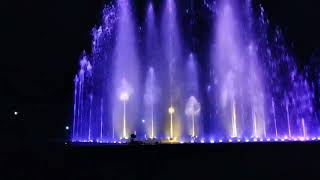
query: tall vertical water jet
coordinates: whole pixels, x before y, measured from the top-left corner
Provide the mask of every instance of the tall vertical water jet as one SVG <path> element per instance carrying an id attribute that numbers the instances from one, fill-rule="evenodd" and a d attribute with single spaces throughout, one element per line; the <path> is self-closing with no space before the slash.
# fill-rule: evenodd
<path id="1" fill-rule="evenodd" d="M 158 127 L 156 122 L 157 122 L 155 118 L 157 114 L 158 113 L 154 110 L 158 108 L 157 107 L 156 104 L 158 99 L 159 93 L 159 89 L 156 83 L 156 78 L 154 69 L 151 66 L 148 71 L 145 86 L 145 93 L 144 97 L 145 105 L 145 116 L 144 116 L 147 120 L 147 129 L 148 135 L 151 139 L 155 138 L 156 131 L 155 128 Z"/>
<path id="2" fill-rule="evenodd" d="M 272 114 L 274 126 L 275 134 L 276 139 L 278 136 L 278 131 L 277 122 L 276 115 L 275 106 L 273 98 L 272 99 L 272 103 L 271 101 L 272 105 Z"/>
<path id="3" fill-rule="evenodd" d="M 186 121 L 184 122 L 185 126 L 188 130 L 187 132 L 194 138 L 200 134 L 200 127 L 201 125 L 199 113 L 200 113 L 200 103 L 198 99 L 199 99 L 200 95 L 198 73 L 198 68 L 195 55 L 194 53 L 190 53 L 186 65 L 186 69 L 185 74 L 186 80 L 184 86 L 184 90 L 185 98 L 187 98 L 186 106 L 185 111 L 186 117 L 187 119 L 191 119 L 191 121 Z M 197 116 L 197 120 L 196 121 L 195 116 Z"/>
<path id="4" fill-rule="evenodd" d="M 182 79 L 181 78 L 181 72 L 182 72 L 180 68 L 182 59 L 181 54 L 181 46 L 179 30 L 177 22 L 177 12 L 175 2 L 174 0 L 166 0 L 163 11 L 162 21 L 161 26 L 162 24 L 161 31 L 162 29 L 161 35 L 163 54 L 163 60 L 166 62 L 168 71 L 168 79 L 165 87 L 168 87 L 169 91 L 168 93 L 169 101 L 169 105 L 171 110 L 175 109 L 175 115 L 173 120 L 173 113 L 169 112 L 170 116 L 170 135 L 175 136 L 176 139 L 180 136 L 181 126 L 180 117 L 183 111 L 182 107 L 181 86 Z M 173 126 L 175 127 L 173 130 Z"/>
<path id="5" fill-rule="evenodd" d="M 73 117 L 74 115 L 73 119 L 73 123 L 72 138 L 76 138 L 77 134 L 78 118 L 78 85 L 79 79 L 77 74 L 74 79 L 74 102 Z"/>
<path id="6" fill-rule="evenodd" d="M 217 24 L 214 38 L 215 42 L 213 49 L 214 54 L 212 54 L 213 67 L 216 72 L 216 76 L 219 89 L 216 90 L 216 94 L 221 101 L 217 102 L 220 110 L 220 118 L 225 128 L 226 128 L 227 136 L 236 137 L 238 136 L 238 131 L 237 106 L 241 103 L 237 103 L 237 99 L 238 97 L 237 93 L 238 85 L 237 83 L 241 81 L 241 77 L 240 70 L 243 69 L 241 59 L 239 46 L 240 46 L 239 34 L 237 31 L 236 22 L 234 13 L 233 8 L 235 8 L 230 5 L 230 1 L 222 1 L 220 5 L 219 4 L 220 11 L 217 16 Z"/>
<path id="7" fill-rule="evenodd" d="M 119 18 L 118 22 L 117 29 L 116 43 L 114 51 L 113 86 L 113 108 L 114 116 L 113 123 L 116 133 L 118 137 L 127 138 L 128 136 L 128 132 L 132 132 L 135 131 L 139 116 L 139 110 L 138 108 L 141 101 L 139 97 L 140 87 L 139 88 L 140 83 L 138 67 L 138 57 L 137 52 L 134 25 L 130 3 L 132 1 L 126 0 L 120 0 L 116 3 L 118 3 L 119 11 Z"/>
<path id="8" fill-rule="evenodd" d="M 156 77 L 155 68 L 160 72 L 162 65 L 159 51 L 160 47 L 158 41 L 159 43 L 159 35 L 156 27 L 155 18 L 155 14 L 153 5 L 152 1 L 150 1 L 147 8 L 145 27 L 146 26 L 145 46 L 145 50 L 146 64 L 148 68 L 146 73 L 144 101 L 145 103 L 144 117 L 146 120 L 146 125 L 145 127 L 149 138 L 153 139 L 159 136 L 161 134 L 158 134 L 161 125 L 160 120 L 162 119 L 161 112 L 161 107 L 157 106 L 158 100 L 160 101 L 161 104 L 161 99 L 158 98 L 160 94 L 159 81 Z"/>

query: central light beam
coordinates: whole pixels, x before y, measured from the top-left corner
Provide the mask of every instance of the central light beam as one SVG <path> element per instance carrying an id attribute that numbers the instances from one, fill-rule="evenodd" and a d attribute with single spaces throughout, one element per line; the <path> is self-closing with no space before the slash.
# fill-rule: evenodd
<path id="1" fill-rule="evenodd" d="M 129 93 L 125 91 L 121 92 L 120 96 L 120 100 L 123 101 L 123 138 L 127 139 L 125 138 L 127 138 L 126 125 L 126 103 L 129 99 Z"/>
<path id="2" fill-rule="evenodd" d="M 175 111 L 174 107 L 170 106 L 168 110 L 170 115 L 170 138 L 172 141 L 173 137 L 173 115 L 175 112 Z"/>

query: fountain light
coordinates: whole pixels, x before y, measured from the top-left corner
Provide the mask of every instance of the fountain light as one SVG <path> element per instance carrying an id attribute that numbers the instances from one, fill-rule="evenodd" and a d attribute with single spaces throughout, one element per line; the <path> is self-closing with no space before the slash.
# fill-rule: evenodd
<path id="1" fill-rule="evenodd" d="M 70 129 L 69 126 L 67 126 L 64 128 L 68 131 Z"/>
<path id="2" fill-rule="evenodd" d="M 126 125 L 126 103 L 129 99 L 129 93 L 126 91 L 124 91 L 120 93 L 120 99 L 123 103 L 123 138 L 127 139 L 125 138 L 127 138 Z"/>
<path id="3" fill-rule="evenodd" d="M 224 140 L 220 139 L 219 142 L 222 143 L 223 141 Z"/>
<path id="4" fill-rule="evenodd" d="M 175 110 L 173 106 L 170 106 L 168 110 L 168 111 L 170 115 L 170 139 L 173 139 L 173 115 L 175 112 Z"/>
<path id="5" fill-rule="evenodd" d="M 237 131 L 237 122 L 236 107 L 234 100 L 232 103 L 232 137 L 236 137 L 238 136 Z"/>
<path id="6" fill-rule="evenodd" d="M 120 96 L 120 100 L 123 101 L 128 101 L 129 100 L 129 96 L 128 92 L 125 91 L 121 93 Z"/>
<path id="7" fill-rule="evenodd" d="M 190 117 L 191 117 L 192 121 L 192 137 L 196 137 L 195 128 L 195 116 L 199 114 L 201 109 L 200 104 L 197 99 L 193 96 L 192 96 L 188 99 L 185 110 L 185 114 Z"/>
<path id="8" fill-rule="evenodd" d="M 212 139 L 211 138 L 210 143 L 214 143 L 216 142 Z"/>

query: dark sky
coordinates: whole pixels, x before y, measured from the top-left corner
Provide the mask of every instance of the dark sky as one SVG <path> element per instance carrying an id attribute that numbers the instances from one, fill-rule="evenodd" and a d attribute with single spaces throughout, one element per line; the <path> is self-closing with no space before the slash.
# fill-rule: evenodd
<path id="1" fill-rule="evenodd" d="M 65 124 L 69 122 L 72 116 L 73 77 L 78 67 L 78 58 L 84 49 L 90 49 L 91 39 L 90 32 L 93 26 L 100 23 L 101 11 L 105 1 L 101 0 L 44 0 L 40 1 L 32 0 L 4 0 L 0 4 L 3 21 L 1 21 L 1 41 L 2 45 L 0 80 L 0 98 L 1 110 L 0 117 L 1 125 L 13 128 L 17 131 L 17 126 L 24 130 L 20 133 L 28 140 L 64 137 L 63 130 Z M 306 62 L 313 51 L 320 47 L 320 4 L 318 0 L 260 0 L 266 10 L 268 16 L 272 23 L 277 24 L 284 30 L 287 39 L 294 44 L 294 51 L 302 64 Z M 11 112 L 15 109 L 22 112 L 19 118 L 12 118 Z"/>

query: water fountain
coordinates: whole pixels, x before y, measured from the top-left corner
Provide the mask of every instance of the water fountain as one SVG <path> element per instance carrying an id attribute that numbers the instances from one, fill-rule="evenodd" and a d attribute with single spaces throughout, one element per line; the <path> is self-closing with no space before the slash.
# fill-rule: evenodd
<path id="1" fill-rule="evenodd" d="M 245 1 L 222 0 L 186 1 L 165 0 L 160 2 L 142 1 L 137 5 L 128 0 L 119 0 L 106 6 L 103 11 L 102 25 L 92 29 L 93 41 L 90 53 L 84 52 L 80 58 L 80 69 L 75 77 L 72 142 L 119 143 L 127 143 L 130 134 L 136 134 L 137 139 L 146 142 L 150 139 L 165 143 L 187 142 L 194 143 L 222 143 L 270 142 L 320 140 L 320 126 L 317 115 L 319 109 L 315 106 L 316 88 L 308 78 L 309 70 L 299 70 L 294 57 L 290 52 L 280 28 L 272 29 L 262 6 L 249 0 Z M 203 37 L 193 30 L 192 36 L 189 30 L 197 27 L 189 23 L 191 16 L 193 24 L 199 21 L 207 23 L 199 28 L 204 32 L 211 32 L 209 37 Z M 141 15 L 137 13 L 142 9 L 146 12 Z"/>

